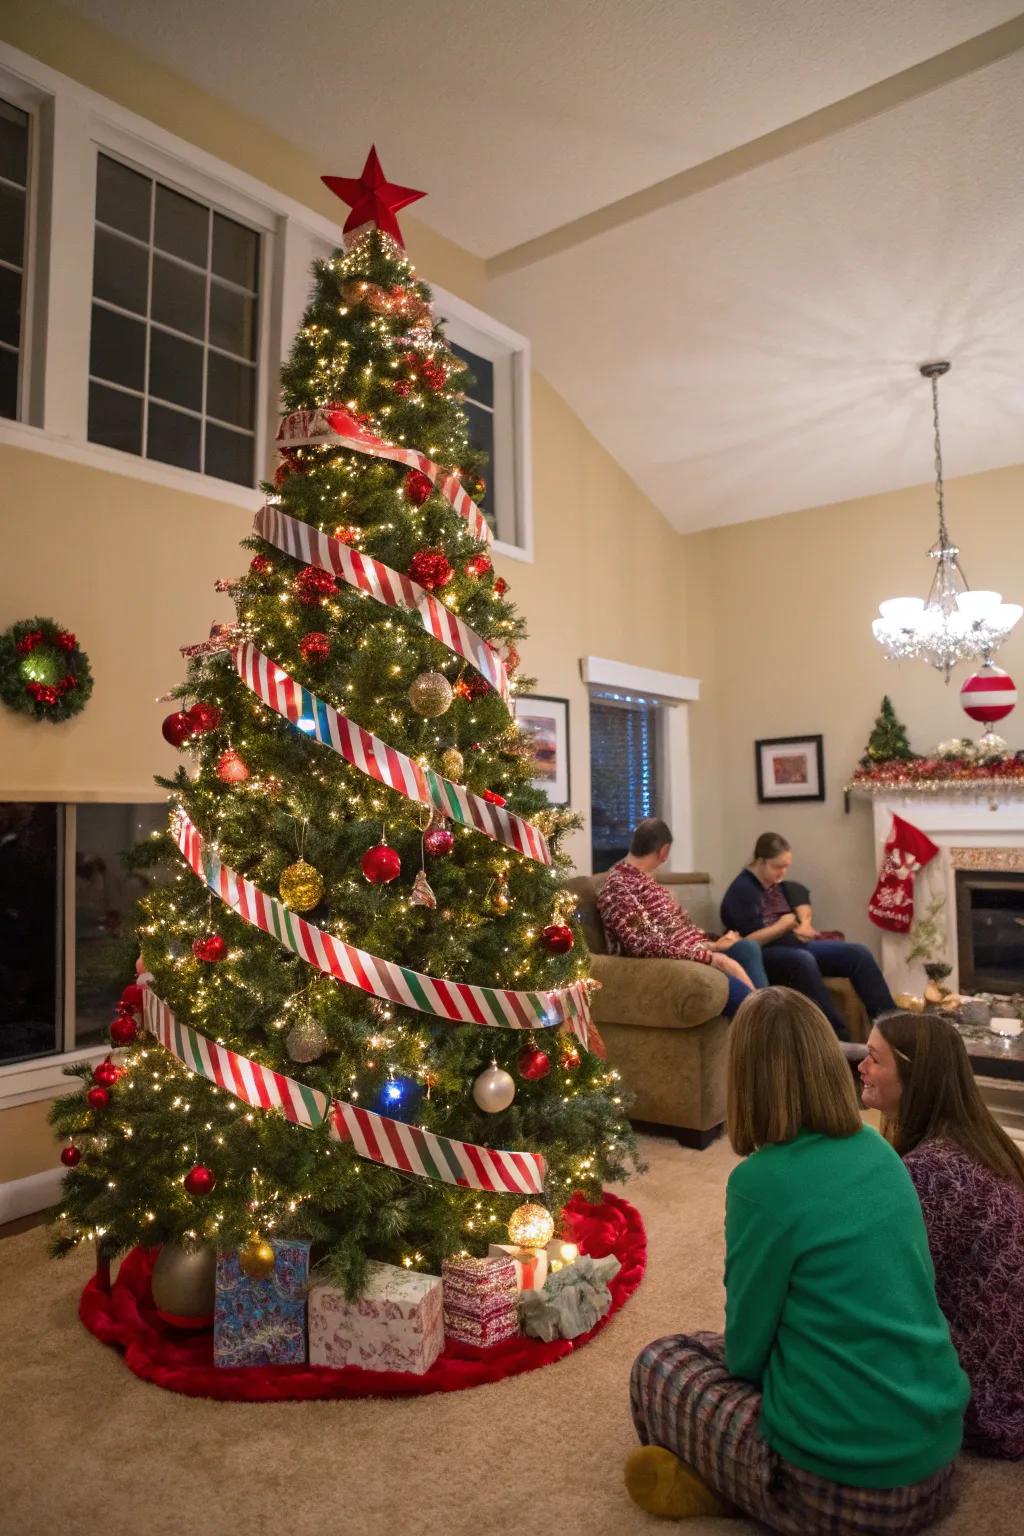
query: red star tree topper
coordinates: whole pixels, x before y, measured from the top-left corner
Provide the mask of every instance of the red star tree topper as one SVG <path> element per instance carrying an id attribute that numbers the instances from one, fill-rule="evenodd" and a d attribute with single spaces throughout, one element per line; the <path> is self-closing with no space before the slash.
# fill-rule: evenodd
<path id="1" fill-rule="evenodd" d="M 348 235 L 370 222 L 404 247 L 404 241 L 395 214 L 401 209 L 427 194 L 421 191 L 388 182 L 384 175 L 375 147 L 372 146 L 359 179 L 326 175 L 321 178 L 325 185 L 342 200 L 350 205 L 351 210 L 342 231 Z"/>

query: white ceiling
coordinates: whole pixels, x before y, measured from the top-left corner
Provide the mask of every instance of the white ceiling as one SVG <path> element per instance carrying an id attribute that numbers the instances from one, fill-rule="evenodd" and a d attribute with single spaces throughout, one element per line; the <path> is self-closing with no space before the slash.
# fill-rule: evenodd
<path id="1" fill-rule="evenodd" d="M 816 139 L 730 176 L 709 167 L 704 191 L 674 184 L 663 194 L 634 195 L 850 97 L 1013 18 L 1017 0 L 653 0 L 377 0 L 372 7 L 343 0 L 216 0 L 72 0 L 73 9 L 318 157 L 325 171 L 356 175 L 372 139 L 392 180 L 430 190 L 412 214 L 490 262 L 489 308 L 533 338 L 536 365 L 677 528 L 695 530 L 917 483 L 931 476 L 930 403 L 915 364 L 935 355 L 952 356 L 955 370 L 942 386 L 944 457 L 950 475 L 1023 460 L 1024 51 L 961 77 L 907 100 L 897 83 L 888 110 L 837 126 L 826 109 Z M 598 230 L 581 219 L 631 196 Z"/>

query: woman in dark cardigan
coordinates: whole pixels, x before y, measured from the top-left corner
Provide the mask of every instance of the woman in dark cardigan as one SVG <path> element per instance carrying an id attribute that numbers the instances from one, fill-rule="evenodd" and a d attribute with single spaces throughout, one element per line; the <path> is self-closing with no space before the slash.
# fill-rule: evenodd
<path id="1" fill-rule="evenodd" d="M 965 1415 L 965 1446 L 979 1453 L 1009 1459 L 1024 1459 L 1024 1155 L 994 1119 L 981 1098 L 963 1041 L 949 1020 L 927 1014 L 897 1013 L 877 1022 L 868 1041 L 869 1055 L 860 1065 L 864 1105 L 882 1112 L 884 1131 L 904 1161 L 921 1201 L 936 1278 L 937 1295 L 973 1393 Z"/>
<path id="2" fill-rule="evenodd" d="M 825 1015 L 841 1041 L 848 1038 L 843 1018 L 822 978 L 841 977 L 849 979 L 871 1018 L 895 1009 L 895 1002 L 873 956 L 864 945 L 829 939 L 804 939 L 799 932 L 799 921 L 782 888 L 793 859 L 789 843 L 777 833 L 764 833 L 758 838 L 751 863 L 730 883 L 720 907 L 725 927 L 761 944 L 765 971 L 771 984 L 788 986 L 813 1000 Z"/>

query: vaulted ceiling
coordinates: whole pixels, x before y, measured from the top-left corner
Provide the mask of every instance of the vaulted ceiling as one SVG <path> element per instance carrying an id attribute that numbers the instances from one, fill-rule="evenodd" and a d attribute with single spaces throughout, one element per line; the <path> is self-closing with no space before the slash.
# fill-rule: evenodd
<path id="1" fill-rule="evenodd" d="M 1024 414 L 1024 19 L 1009 0 L 615 0 L 519 0 L 505 7 L 472 0 L 290 0 L 217 0 L 71 0 L 75 10 L 316 156 L 327 170 L 356 175 L 372 139 L 391 179 L 431 191 L 413 213 L 488 262 L 488 308 L 532 338 L 536 365 L 675 526 L 688 531 L 924 482 L 931 474 L 930 399 L 915 366 L 933 356 L 951 357 L 955 368 L 942 387 L 945 466 L 950 476 L 1021 461 Z"/>

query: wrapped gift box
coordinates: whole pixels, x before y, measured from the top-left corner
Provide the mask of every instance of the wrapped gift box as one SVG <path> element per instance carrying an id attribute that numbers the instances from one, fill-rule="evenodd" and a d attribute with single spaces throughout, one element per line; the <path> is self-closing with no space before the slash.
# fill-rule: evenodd
<path id="1" fill-rule="evenodd" d="M 544 1285 L 548 1271 L 548 1253 L 543 1249 L 533 1249 L 510 1244 L 491 1244 L 489 1248 L 489 1257 L 506 1255 L 512 1259 L 515 1267 L 517 1290 L 521 1292 L 527 1290 L 538 1290 Z"/>
<path id="2" fill-rule="evenodd" d="M 307 1240 L 271 1240 L 276 1260 L 274 1271 L 266 1279 L 252 1280 L 240 1270 L 237 1251 L 219 1252 L 217 1259 L 214 1322 L 214 1363 L 221 1367 L 304 1363 L 306 1359 L 306 1306 L 310 1245 Z"/>
<path id="3" fill-rule="evenodd" d="M 512 1257 L 501 1255 L 484 1258 L 457 1258 L 445 1260 L 442 1267 L 444 1295 L 444 1326 L 446 1335 L 459 1342 L 483 1348 L 490 1347 L 519 1332 L 515 1265 Z"/>
<path id="4" fill-rule="evenodd" d="M 354 1302 L 347 1301 L 342 1290 L 327 1283 L 314 1283 L 308 1297 L 309 1363 L 336 1368 L 356 1365 L 368 1370 L 409 1372 L 420 1376 L 428 1370 L 444 1347 L 442 1284 L 440 1277 L 371 1261 L 363 1294 Z"/>

